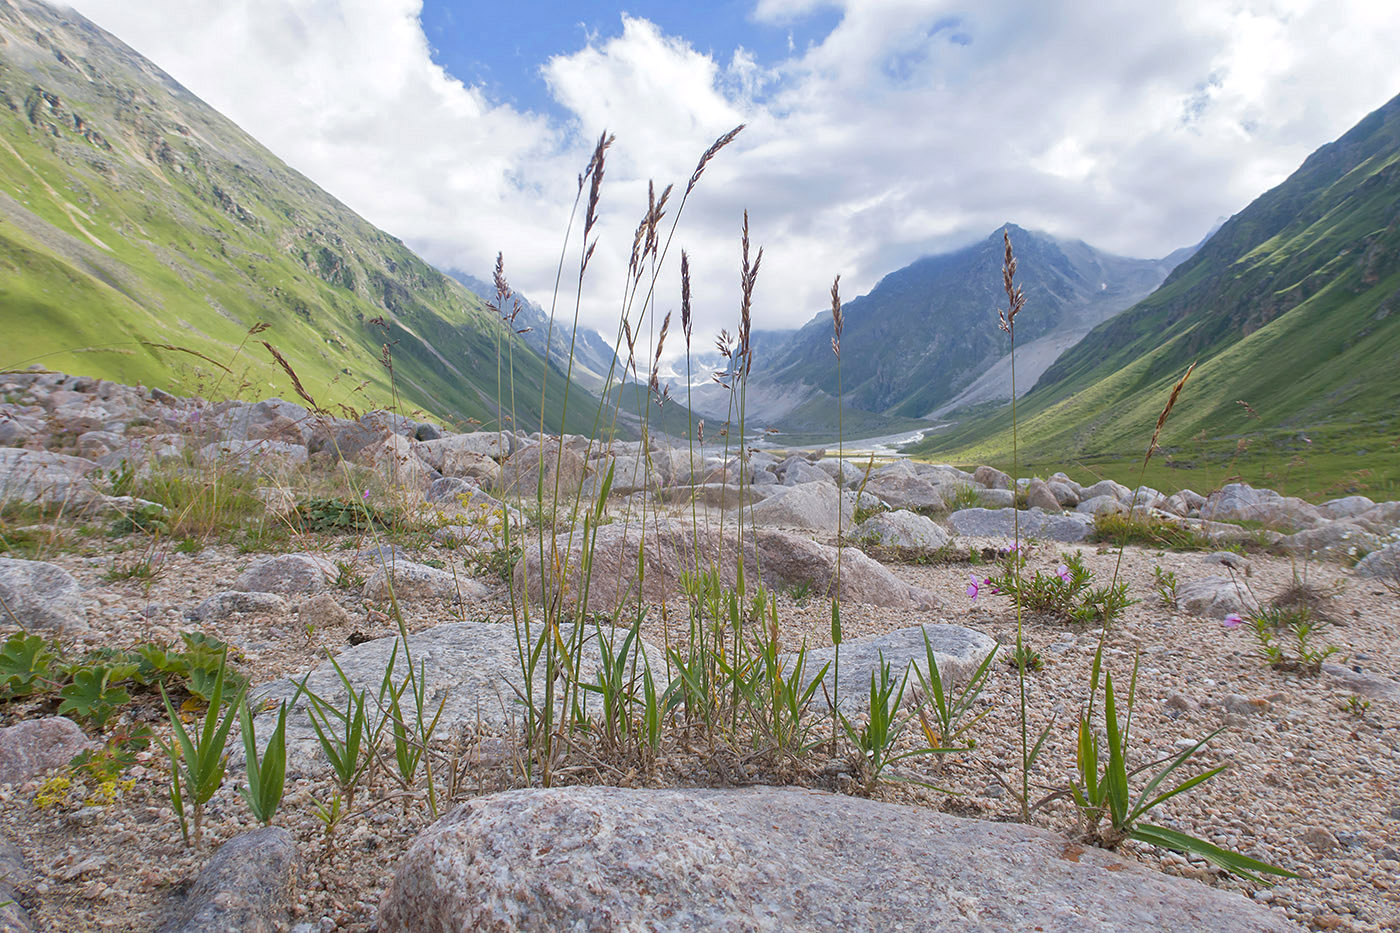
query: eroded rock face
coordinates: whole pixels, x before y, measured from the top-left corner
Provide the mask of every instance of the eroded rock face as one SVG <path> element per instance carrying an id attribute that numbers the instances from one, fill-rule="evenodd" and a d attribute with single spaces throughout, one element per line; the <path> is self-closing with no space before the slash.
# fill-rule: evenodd
<path id="1" fill-rule="evenodd" d="M 159 928 L 158 933 L 217 933 L 236 930 L 242 933 L 268 933 L 285 928 L 291 904 L 292 886 L 299 863 L 294 837 L 281 827 L 265 827 L 236 836 L 222 845 L 202 870 L 189 893 L 172 918 Z"/>
<path id="2" fill-rule="evenodd" d="M 577 787 L 514 791 L 478 798 L 460 807 L 421 834 L 403 858 L 381 905 L 378 928 L 385 933 L 491 930 L 801 930 L 819 933 L 859 930 L 1023 930 L 1064 931 L 1265 933 L 1292 929 L 1285 920 L 1240 896 L 1177 877 L 1162 875 L 1112 853 L 1079 845 L 1039 828 L 958 818 L 925 809 L 795 788 L 647 790 Z"/>
<path id="3" fill-rule="evenodd" d="M 949 536 L 941 527 L 925 516 L 905 510 L 877 513 L 864 520 L 852 532 L 852 538 L 859 542 L 867 541 L 878 546 L 935 550 L 944 546 L 949 542 Z"/>

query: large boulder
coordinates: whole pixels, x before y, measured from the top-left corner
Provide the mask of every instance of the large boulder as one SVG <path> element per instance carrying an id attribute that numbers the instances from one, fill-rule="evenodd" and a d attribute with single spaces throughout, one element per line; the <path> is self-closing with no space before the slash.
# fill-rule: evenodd
<path id="1" fill-rule="evenodd" d="M 519 449 L 503 462 L 498 482 L 505 497 L 533 502 L 542 494 L 546 502 L 553 500 L 555 493 L 570 500 L 578 493 L 586 473 L 586 461 L 582 453 L 566 446 L 561 449 L 557 441 L 549 440 L 543 444 Z"/>
<path id="2" fill-rule="evenodd" d="M 22 559 L 0 558 L 0 625 L 60 632 L 73 632 L 88 628 L 85 618 L 86 601 L 81 585 L 64 569 L 52 563 Z"/>
<path id="3" fill-rule="evenodd" d="M 977 467 L 972 475 L 975 482 L 989 489 L 995 489 L 1010 490 L 1012 486 L 1011 476 L 1002 471 L 987 465 L 982 465 Z"/>
<path id="4" fill-rule="evenodd" d="M 268 826 L 240 834 L 221 845 L 166 923 L 159 927 L 157 933 L 214 933 L 218 931 L 239 931 L 243 933 L 270 933 L 286 929 L 292 905 L 292 889 L 299 867 L 296 839 L 286 829 Z"/>
<path id="5" fill-rule="evenodd" d="M 420 834 L 400 861 L 378 913 L 381 933 L 418 933 L 477 930 L 553 931 L 558 930 L 800 930 L 818 933 L 859 930 L 1042 930 L 1048 933 L 1152 933 L 1167 929 L 1184 933 L 1282 933 L 1293 928 L 1285 918 L 1239 895 L 1182 878 L 1160 874 L 1129 858 L 1076 843 L 1037 827 L 960 818 L 921 808 L 799 788 L 647 789 L 572 787 L 510 791 L 468 801 Z"/>
<path id="6" fill-rule="evenodd" d="M 1244 613 L 1257 609 L 1257 605 L 1241 581 L 1228 577 L 1212 576 L 1180 584 L 1177 595 L 1179 606 L 1186 611 L 1202 617 L 1219 619 L 1230 613 Z"/>
<path id="7" fill-rule="evenodd" d="M 499 465 L 492 457 L 477 450 L 483 444 L 467 443 L 478 435 L 452 435 L 420 443 L 414 448 L 427 465 L 445 477 L 457 477 L 477 479 L 481 485 L 494 486 L 499 474 Z"/>
<path id="8" fill-rule="evenodd" d="M 611 612 L 640 598 L 643 603 L 658 604 L 681 596 L 681 574 L 717 568 L 725 585 L 734 586 L 737 578 L 736 540 L 733 534 L 676 520 L 645 522 L 645 547 L 642 523 L 615 522 L 597 529 L 589 578 L 583 575 L 583 534 L 563 532 L 546 541 L 547 566 L 561 569 L 542 580 L 538 543 L 530 539 L 513 577 L 517 592 L 529 591 L 532 600 L 542 599 L 547 588 L 552 598 L 561 588 L 564 601 L 574 603 L 586 589 L 589 611 Z M 838 548 L 823 545 L 802 536 L 770 528 L 761 528 L 744 539 L 745 570 L 751 580 L 756 572 L 767 586 L 784 587 L 802 584 L 823 595 L 835 588 Z M 939 602 L 932 594 L 900 581 L 889 570 L 854 548 L 842 550 L 839 597 L 850 602 L 901 608 L 934 608 Z M 638 553 L 642 558 L 642 580 L 638 578 Z"/>
<path id="9" fill-rule="evenodd" d="M 234 591 L 257 593 L 271 593 L 283 596 L 312 595 L 326 589 L 328 579 L 335 579 L 338 570 L 326 559 L 302 554 L 289 554 L 257 559 L 237 578 L 233 586 Z"/>
<path id="10" fill-rule="evenodd" d="M 949 536 L 941 527 L 925 516 L 905 510 L 881 512 L 866 518 L 851 531 L 852 539 L 863 544 L 868 543 L 875 546 L 927 550 L 936 550 L 949 543 Z"/>
<path id="11" fill-rule="evenodd" d="M 1249 521 L 1258 522 L 1271 529 L 1289 531 L 1313 527 L 1327 519 L 1318 508 L 1297 497 L 1286 497 L 1271 489 L 1257 489 L 1245 483 L 1231 483 L 1210 495 L 1201 510 L 1202 517 L 1212 521 L 1223 522 Z"/>
<path id="12" fill-rule="evenodd" d="M 908 668 L 912 664 L 928 677 L 925 634 L 933 651 L 940 676 L 947 689 L 966 682 L 996 646 L 996 642 L 985 634 L 960 626 L 941 624 L 929 624 L 906 628 L 876 636 L 847 639 L 841 645 L 839 678 L 833 691 L 838 707 L 845 712 L 868 706 L 870 680 L 873 672 L 878 679 L 881 664 L 888 663 L 896 682 L 909 673 L 907 699 L 912 699 L 919 678 Z M 804 671 L 804 681 L 809 684 L 826 663 L 835 661 L 835 647 L 808 649 Z M 834 671 L 827 671 L 827 685 L 831 690 Z M 789 665 L 795 656 L 787 655 Z"/>
<path id="13" fill-rule="evenodd" d="M 872 472 L 865 484 L 864 491 L 874 495 L 893 508 L 923 511 L 942 511 L 947 507 L 938 485 L 923 477 L 906 461 L 901 460 Z"/>
<path id="14" fill-rule="evenodd" d="M 1400 583 L 1400 542 L 1390 544 L 1369 554 L 1358 563 L 1354 571 L 1358 577 L 1373 578 Z"/>
<path id="15" fill-rule="evenodd" d="M 47 503 L 64 503 L 83 502 L 94 493 L 88 477 L 99 467 L 92 461 L 56 453 L 3 446 L 0 450 L 0 502 L 13 501 Z"/>
<path id="16" fill-rule="evenodd" d="M 780 487 L 762 501 L 753 505 L 749 513 L 754 524 L 784 527 L 835 534 L 838 529 L 838 515 L 842 525 L 848 527 L 854 520 L 856 494 L 841 490 L 818 470 L 820 481 Z"/>
<path id="17" fill-rule="evenodd" d="M 1070 543 L 1084 540 L 1093 529 L 1092 517 L 1083 513 L 1048 514 L 1039 509 L 1023 510 L 1017 515 L 1014 509 L 976 509 L 961 510 L 949 516 L 949 525 L 960 535 L 976 537 L 1014 537 L 1018 525 L 1021 538 L 1034 538 Z"/>
<path id="18" fill-rule="evenodd" d="M 1325 522 L 1316 526 L 1284 537 L 1278 542 L 1278 546 L 1289 553 L 1325 559 L 1345 559 L 1367 554 L 1381 547 L 1383 543 L 1378 536 L 1348 521 L 1337 520 Z"/>
<path id="19" fill-rule="evenodd" d="M 288 775 L 306 775 L 329 769 L 306 711 L 311 701 L 300 688 L 302 684 L 332 709 L 345 710 L 347 700 L 346 679 L 354 691 L 368 691 L 367 713 L 378 718 L 377 700 L 392 656 L 394 687 L 403 686 L 411 659 L 415 677 L 421 675 L 427 701 L 425 714 L 431 717 L 442 711 L 435 736 L 448 737 L 456 725 L 481 723 L 488 730 L 516 729 L 523 714 L 514 690 L 523 683 L 516 627 L 509 623 L 458 622 L 442 624 L 408 637 L 407 654 L 399 635 L 380 638 L 351 647 L 308 672 L 254 688 L 251 692 L 254 709 L 264 709 L 255 720 L 255 733 L 260 736 L 270 735 L 277 722 L 276 706 L 286 700 L 289 705 L 286 730 Z M 592 682 L 598 666 L 596 638 L 585 647 L 583 679 Z M 410 730 L 416 722 L 416 709 L 410 693 L 405 693 L 400 707 Z M 664 663 L 664 652 L 644 643 L 643 650 L 654 666 Z M 242 760 L 241 743 L 236 743 L 232 757 L 237 767 Z M 544 676 L 535 677 L 535 687 L 542 697 Z M 532 639 L 540 635 L 537 621 L 529 634 Z"/>
<path id="20" fill-rule="evenodd" d="M 1061 512 L 1061 504 L 1055 493 L 1045 481 L 1034 477 L 1028 484 L 1026 492 L 1026 501 L 1028 506 L 1032 508 L 1039 508 L 1048 512 Z"/>
<path id="21" fill-rule="evenodd" d="M 420 443 L 400 434 L 392 434 L 377 442 L 366 446 L 357 453 L 358 459 L 373 469 L 381 480 L 389 486 L 419 497 L 424 495 L 439 474 L 418 455 Z"/>

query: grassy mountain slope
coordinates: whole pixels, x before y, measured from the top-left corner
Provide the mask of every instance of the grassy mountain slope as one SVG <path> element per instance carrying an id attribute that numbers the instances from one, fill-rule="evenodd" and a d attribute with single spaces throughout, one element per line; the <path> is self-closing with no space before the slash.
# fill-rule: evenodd
<path id="1" fill-rule="evenodd" d="M 231 395 L 246 383 L 250 395 L 293 394 L 289 381 L 258 341 L 267 340 L 284 354 L 318 402 L 363 409 L 392 403 L 390 372 L 380 361 L 383 345 L 392 347 L 393 378 L 401 404 L 450 420 L 473 418 L 490 423 L 497 418 L 497 345 L 507 332 L 474 294 L 426 264 L 396 239 L 375 228 L 281 161 L 138 54 L 78 15 L 26 0 L 0 0 L 0 306 L 7 326 L 0 367 L 45 367 L 190 392 Z M 545 364 L 534 352 L 517 344 L 514 360 L 516 415 L 523 427 L 538 426 Z M 590 397 L 576 386 L 565 428 L 582 431 L 591 420 Z M 551 393 L 545 403 L 546 427 L 560 429 L 562 391 Z M 259 321 L 270 326 L 250 341 L 247 333 Z M 548 377 L 561 391 L 563 376 Z"/>
<path id="2" fill-rule="evenodd" d="M 1000 229 L 985 240 L 952 253 L 924 258 L 883 278 L 870 293 L 846 303 L 842 355 L 845 394 L 853 407 L 886 416 L 894 424 L 924 417 L 953 398 L 1007 352 L 1008 344 L 995 325 L 1001 296 L 1000 265 L 1002 234 Z M 1082 330 L 1129 306 L 1159 284 L 1171 266 L 1164 261 L 1128 259 L 1105 254 L 1081 242 L 1060 240 L 1010 225 L 1009 230 L 1022 259 L 1026 293 L 1045 311 L 1022 335 L 1028 339 L 1066 329 Z M 830 346 L 830 316 L 820 315 L 787 341 L 765 380 L 804 383 L 833 398 L 837 392 L 837 374 Z"/>
<path id="3" fill-rule="evenodd" d="M 1400 104 L 1398 97 L 1310 157 L 1296 173 L 1231 219 L 1151 297 L 1095 329 L 1053 365 L 1020 404 L 1022 446 L 1028 463 L 1089 465 L 1140 458 L 1170 387 L 1192 361 L 1201 361 L 1162 438 L 1178 485 L 1202 484 L 1201 477 L 1181 470 L 1280 477 L 1297 456 L 1296 473 L 1313 473 L 1316 483 L 1391 488 L 1400 476 L 1395 449 L 1400 388 L 1394 362 L 1400 358 L 1400 158 Z M 917 452 L 951 459 L 1010 461 L 1009 411 L 927 440 Z M 1032 299 L 1018 321 L 1033 320 L 1038 310 Z"/>

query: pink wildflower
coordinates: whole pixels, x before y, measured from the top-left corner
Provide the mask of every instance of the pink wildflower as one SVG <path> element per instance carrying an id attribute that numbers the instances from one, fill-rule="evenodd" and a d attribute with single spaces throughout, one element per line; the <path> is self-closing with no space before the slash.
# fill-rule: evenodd
<path id="1" fill-rule="evenodd" d="M 1234 629 L 1242 625 L 1244 621 L 1240 615 L 1236 613 L 1230 613 L 1224 617 L 1223 623 L 1226 628 Z"/>
<path id="2" fill-rule="evenodd" d="M 974 574 L 969 574 L 970 583 L 966 590 L 967 594 L 971 599 L 975 600 L 978 596 L 981 583 Z"/>
<path id="3" fill-rule="evenodd" d="M 1061 564 L 1056 571 L 1056 575 L 1064 582 L 1069 583 L 1071 579 L 1070 570 L 1066 564 Z"/>

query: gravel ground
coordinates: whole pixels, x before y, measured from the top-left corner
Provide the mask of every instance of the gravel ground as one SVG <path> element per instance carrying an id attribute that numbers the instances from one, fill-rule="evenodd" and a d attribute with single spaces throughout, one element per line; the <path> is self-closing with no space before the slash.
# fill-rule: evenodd
<path id="1" fill-rule="evenodd" d="M 1130 753 L 1138 764 L 1162 757 L 1223 727 L 1198 758 L 1202 766 L 1229 765 L 1225 773 L 1155 811 L 1152 819 L 1291 869 L 1300 875 L 1269 888 L 1231 878 L 1200 862 L 1129 843 L 1124 849 L 1165 871 L 1242 892 L 1317 930 L 1400 930 L 1400 648 L 1400 611 L 1395 594 L 1336 565 L 1293 565 L 1288 559 L 1255 555 L 1249 584 L 1266 601 L 1300 576 L 1322 594 L 1332 620 L 1318 639 L 1339 649 L 1331 661 L 1363 676 L 1281 674 L 1261 662 L 1249 627 L 1232 628 L 1164 606 L 1151 587 L 1153 566 L 1175 572 L 1183 583 L 1220 572 L 1199 554 L 1126 549 L 1120 575 L 1138 601 L 1109 632 L 1105 656 L 1122 696 L 1136 655 L 1141 663 Z M 134 782 L 108 806 L 85 804 L 81 791 L 43 809 L 34 804 L 40 781 L 0 788 L 0 821 L 21 849 L 35 878 L 19 890 L 41 930 L 151 930 L 198 872 L 212 845 L 253 826 L 231 780 L 211 801 L 203 850 L 185 849 L 167 799 L 167 767 L 154 747 L 128 774 Z M 303 781 L 290 787 L 276 822 L 295 834 L 304 860 L 293 917 L 321 930 L 368 930 L 397 857 L 432 817 L 422 792 L 406 798 L 383 778 L 328 839 L 311 805 L 326 789 Z M 107 582 L 103 573 L 134 555 L 111 556 L 109 541 L 92 540 L 103 553 L 46 556 L 78 577 L 99 604 L 89 615 L 91 645 L 174 639 L 195 625 L 182 619 L 183 610 L 226 588 L 253 557 L 213 546 L 196 555 L 163 552 L 154 581 Z M 875 795 L 984 818 L 1011 819 L 1017 806 L 992 776 L 995 771 L 1015 784 L 1019 734 L 1017 678 L 1000 664 L 982 700 L 991 711 L 974 729 L 977 747 L 965 755 L 917 765 L 908 772 L 959 794 L 955 797 L 902 783 L 882 783 Z M 1037 785 L 1061 785 L 1071 776 L 1077 715 L 1083 704 L 1098 633 L 1028 614 L 1023 635 L 1045 662 L 1027 681 L 1028 718 L 1034 731 L 1053 721 L 1051 737 L 1033 778 Z M 203 627 L 241 650 L 240 666 L 256 683 L 308 669 L 328 650 L 339 650 L 352 637 L 392 635 L 390 619 L 351 590 L 331 590 L 351 617 L 344 629 L 307 631 L 293 612 L 235 617 Z M 958 563 L 890 565 L 898 577 L 939 594 L 946 609 L 918 615 L 847 604 L 842 612 L 846 639 L 925 622 L 962 624 L 1014 643 L 1016 624 L 1011 600 L 999 595 L 967 599 L 968 574 L 989 568 Z M 520 784 L 512 775 L 510 737 L 461 734 L 452 741 L 462 760 L 460 794 L 486 793 Z M 411 630 L 460 619 L 510 619 L 501 583 L 486 577 L 493 598 L 466 606 L 406 605 Z M 829 608 L 817 599 L 801 604 L 779 597 L 784 644 L 830 644 Z M 673 762 L 642 774 L 595 761 L 565 779 L 659 784 L 708 779 L 692 762 Z M 1057 801 L 1035 815 L 1036 823 L 1068 833 L 1077 828 L 1072 806 Z M 1080 550 L 1100 581 L 1112 577 L 1118 554 L 1088 546 Z M 159 700 L 145 695 L 128 714 L 166 734 Z M 1027 571 L 1053 571 L 1065 546 L 1043 545 L 1033 550 Z M 795 779 L 850 790 L 855 783 L 817 765 Z M 53 709 L 15 703 L 0 708 L 0 725 Z M 323 539 L 294 547 L 343 560 L 345 542 Z M 461 563 L 461 553 L 429 547 L 413 555 Z M 1352 696 L 1375 690 L 1365 711 L 1347 709 Z M 1008 542 L 956 539 L 958 547 L 1004 546 Z M 661 640 L 665 625 L 649 620 L 647 637 Z"/>

